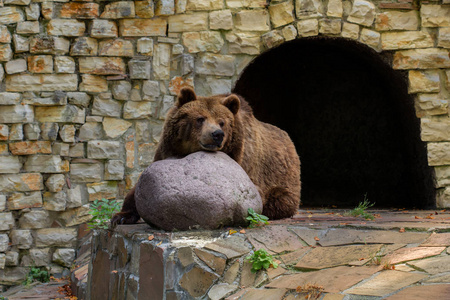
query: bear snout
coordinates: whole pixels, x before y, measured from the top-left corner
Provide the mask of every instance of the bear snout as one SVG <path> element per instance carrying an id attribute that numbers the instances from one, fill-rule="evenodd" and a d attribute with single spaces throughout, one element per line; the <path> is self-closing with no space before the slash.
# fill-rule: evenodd
<path id="1" fill-rule="evenodd" d="M 224 137 L 224 132 L 221 130 L 219 129 L 211 133 L 212 138 L 216 145 L 220 146 L 222 144 Z"/>

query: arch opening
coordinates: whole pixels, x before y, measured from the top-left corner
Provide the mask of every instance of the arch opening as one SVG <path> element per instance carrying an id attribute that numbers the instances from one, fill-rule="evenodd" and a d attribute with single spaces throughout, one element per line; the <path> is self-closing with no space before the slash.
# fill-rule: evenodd
<path id="1" fill-rule="evenodd" d="M 293 40 L 267 51 L 256 58 L 247 66 L 236 83 L 233 92 L 242 95 L 252 106 L 256 117 L 260 120 L 277 126 L 288 132 L 295 144 L 301 160 L 302 184 L 302 206 L 330 206 L 347 207 L 356 205 L 366 197 L 378 207 L 404 207 L 429 208 L 435 206 L 434 169 L 427 164 L 426 144 L 420 140 L 420 120 L 416 117 L 413 98 L 408 94 L 405 74 L 392 70 L 385 58 L 370 48 L 358 42 L 342 38 L 316 37 Z"/>

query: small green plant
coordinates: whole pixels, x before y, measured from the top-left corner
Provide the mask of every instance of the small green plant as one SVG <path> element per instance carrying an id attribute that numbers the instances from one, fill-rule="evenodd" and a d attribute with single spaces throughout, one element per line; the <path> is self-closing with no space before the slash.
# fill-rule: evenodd
<path id="1" fill-rule="evenodd" d="M 269 224 L 268 222 L 269 218 L 263 215 L 257 213 L 251 208 L 249 208 L 248 211 L 248 217 L 245 219 L 249 221 L 249 227 L 252 228 L 260 226 Z"/>
<path id="2" fill-rule="evenodd" d="M 47 269 L 44 267 L 38 268 L 40 267 L 32 267 L 26 278 L 26 279 L 23 283 L 24 285 L 28 285 L 34 282 L 35 281 L 37 281 L 45 283 L 50 281 L 50 275 Z"/>
<path id="3" fill-rule="evenodd" d="M 364 201 L 359 203 L 357 207 L 347 213 L 347 215 L 349 215 L 355 217 L 361 216 L 367 220 L 374 220 L 375 218 L 375 216 L 374 215 L 367 212 L 365 211 L 369 208 L 374 206 L 376 204 L 374 203 L 370 203 L 367 198 L 367 193 L 364 197 Z"/>
<path id="4" fill-rule="evenodd" d="M 92 219 L 88 223 L 88 229 L 107 229 L 110 221 L 114 213 L 120 210 L 121 206 L 119 202 L 115 200 L 109 201 L 103 198 L 102 200 L 96 200 L 90 205 L 90 209 L 89 213 L 92 215 Z"/>
<path id="5" fill-rule="evenodd" d="M 273 256 L 268 253 L 265 249 L 260 249 L 256 251 L 251 255 L 247 256 L 246 259 L 250 261 L 252 263 L 252 267 L 251 271 L 254 273 L 261 269 L 267 269 L 272 266 L 274 269 L 278 267 L 278 264 L 273 260 Z"/>

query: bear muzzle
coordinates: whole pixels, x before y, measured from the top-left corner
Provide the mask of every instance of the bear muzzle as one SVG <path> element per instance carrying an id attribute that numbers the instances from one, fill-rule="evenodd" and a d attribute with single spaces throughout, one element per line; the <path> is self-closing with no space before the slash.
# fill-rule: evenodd
<path id="1" fill-rule="evenodd" d="M 222 147 L 223 142 L 225 134 L 222 129 L 218 129 L 210 133 L 210 134 L 207 139 L 207 141 L 201 141 L 200 144 L 203 149 L 209 151 L 219 151 Z"/>

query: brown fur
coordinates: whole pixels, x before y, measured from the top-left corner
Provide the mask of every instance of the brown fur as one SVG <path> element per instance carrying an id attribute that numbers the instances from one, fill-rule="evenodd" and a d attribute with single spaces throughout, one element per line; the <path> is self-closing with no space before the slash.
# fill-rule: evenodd
<path id="1" fill-rule="evenodd" d="M 240 164 L 253 182 L 259 189 L 263 203 L 263 214 L 272 219 L 291 217 L 296 211 L 300 202 L 300 161 L 293 144 L 287 133 L 276 127 L 259 121 L 254 117 L 251 108 L 245 100 L 235 95 L 220 95 L 209 97 L 197 97 L 192 89 L 186 88 L 181 90 L 176 104 L 168 113 L 164 127 L 161 141 L 156 151 L 154 161 L 162 160 L 171 157 L 182 157 L 197 151 L 223 151 Z M 125 199 L 121 212 L 115 215 L 112 220 L 113 225 L 119 223 L 123 224 L 134 223 L 139 219 L 135 204 L 133 187 Z M 223 140 L 219 145 L 212 139 L 212 133 L 218 130 L 224 132 Z"/>

